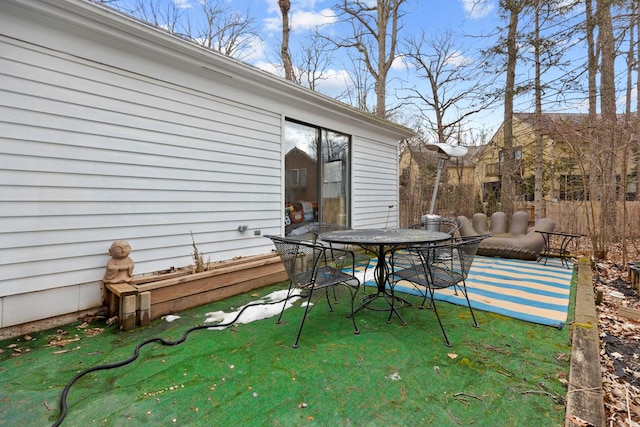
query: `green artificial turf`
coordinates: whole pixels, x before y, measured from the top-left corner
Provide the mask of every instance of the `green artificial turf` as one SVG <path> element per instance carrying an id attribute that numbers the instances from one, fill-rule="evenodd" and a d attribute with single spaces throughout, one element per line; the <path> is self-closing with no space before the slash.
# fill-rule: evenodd
<path id="1" fill-rule="evenodd" d="M 309 315 L 298 350 L 292 347 L 303 310 L 298 304 L 285 312 L 283 324 L 277 326 L 273 318 L 219 330 L 196 330 L 182 344 L 174 346 L 149 345 L 142 348 L 138 359 L 127 366 L 90 373 L 74 384 L 68 396 L 69 411 L 62 426 L 244 426 L 376 426 L 380 425 L 489 426 L 562 426 L 566 388 L 560 380 L 568 376 L 570 347 L 568 326 L 561 331 L 476 310 L 480 328 L 473 328 L 468 309 L 441 302 L 438 309 L 454 346 L 446 347 L 433 311 L 417 309 L 419 298 L 407 297 L 416 305 L 400 308 L 407 325 L 403 327 L 395 317 L 389 325 L 386 313 L 364 310 L 355 315 L 362 334 L 354 335 L 348 312 L 347 295 L 338 295 L 341 302 L 331 314 L 321 299 Z M 3 386 L 0 392 L 0 426 L 50 426 L 58 416 L 60 395 L 66 383 L 79 372 L 101 364 L 118 362 L 130 358 L 137 344 L 154 336 L 176 341 L 188 329 L 204 322 L 207 312 L 220 310 L 229 311 L 285 286 L 280 284 L 180 313 L 181 318 L 171 323 L 158 319 L 149 326 L 124 333 L 100 323 L 85 325 L 78 323 L 16 339 L 0 342 L 0 374 Z M 64 347 L 50 345 L 48 341 L 65 343 Z"/>

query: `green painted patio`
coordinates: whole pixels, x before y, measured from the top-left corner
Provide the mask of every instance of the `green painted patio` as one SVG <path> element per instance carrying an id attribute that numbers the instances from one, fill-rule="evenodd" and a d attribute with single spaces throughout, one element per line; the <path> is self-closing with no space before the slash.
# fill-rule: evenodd
<path id="1" fill-rule="evenodd" d="M 139 349 L 139 357 L 126 365 L 87 373 L 72 385 L 67 396 L 68 410 L 61 424 L 65 426 L 203 426 L 236 425 L 275 426 L 375 426 L 379 425 L 492 426 L 563 426 L 571 347 L 568 326 L 560 329 L 475 310 L 481 328 L 474 328 L 467 308 L 440 301 L 438 308 L 453 345 L 446 347 L 433 311 L 417 309 L 421 298 L 407 294 L 406 298 L 414 304 L 400 309 L 406 325 L 402 326 L 396 317 L 388 324 L 386 313 L 363 309 L 355 318 L 361 334 L 353 334 L 346 295 L 338 295 L 340 302 L 332 313 L 321 299 L 307 318 L 299 349 L 291 348 L 303 310 L 298 303 L 284 312 L 284 324 L 276 325 L 275 317 L 221 329 L 194 329 L 181 344 L 165 346 L 152 338 L 159 337 L 168 341 L 180 340 L 188 330 L 204 323 L 215 312 L 229 312 L 287 286 L 283 283 L 179 313 L 172 322 L 160 318 L 147 327 L 124 332 L 99 320 L 69 324 L 64 327 L 0 342 L 0 373 L 3 385 L 0 395 L 0 426 L 52 426 L 59 418 L 62 391 L 73 377 L 87 369 L 134 359 L 139 344 L 150 341 Z M 573 319 L 575 281 L 573 277 L 568 323 Z"/>

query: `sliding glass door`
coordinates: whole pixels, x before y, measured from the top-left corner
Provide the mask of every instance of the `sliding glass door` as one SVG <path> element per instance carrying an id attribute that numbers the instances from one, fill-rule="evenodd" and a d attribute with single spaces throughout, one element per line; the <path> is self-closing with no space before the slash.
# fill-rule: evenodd
<path id="1" fill-rule="evenodd" d="M 293 121 L 286 121 L 285 130 L 285 234 L 300 234 L 306 232 L 310 223 L 320 222 L 349 225 L 350 187 L 350 139 L 349 135 Z"/>

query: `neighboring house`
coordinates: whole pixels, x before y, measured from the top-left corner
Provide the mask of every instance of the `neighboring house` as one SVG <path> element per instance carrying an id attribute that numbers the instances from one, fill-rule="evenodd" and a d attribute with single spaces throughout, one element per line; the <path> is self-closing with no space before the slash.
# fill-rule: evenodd
<path id="1" fill-rule="evenodd" d="M 308 220 L 332 220 L 356 227 L 397 226 L 399 141 L 414 135 L 411 131 L 174 36 L 99 5 L 78 0 L 0 1 L 0 312 L 0 328 L 91 309 L 102 305 L 102 282 L 111 242 L 123 238 L 131 243 L 136 275 L 191 264 L 192 234 L 200 252 L 213 261 L 271 252 L 272 244 L 263 234 L 285 234 L 285 208 L 295 204 L 312 207 Z M 305 165 L 288 164 L 287 155 L 292 150 L 306 153 Z"/>
<path id="2" fill-rule="evenodd" d="M 591 127 L 586 114 L 550 114 L 542 114 L 539 126 L 542 138 L 542 152 L 543 192 L 545 200 L 553 201 L 584 200 L 584 179 L 579 164 L 588 165 L 588 131 Z M 516 113 L 513 119 L 513 155 L 516 162 L 516 194 L 520 202 L 529 202 L 534 200 L 536 160 L 536 115 L 531 113 Z M 490 205 L 499 200 L 504 160 L 504 152 L 503 125 L 496 132 L 479 159 L 477 175 L 479 176 L 483 192 L 483 201 Z M 635 197 L 635 182 L 631 182 L 627 190 L 627 197 Z M 636 163 L 631 160 L 628 164 L 628 173 L 632 174 Z M 619 166 L 617 173 L 619 179 L 622 171 Z"/>
<path id="3" fill-rule="evenodd" d="M 429 209 L 436 177 L 438 160 L 436 152 L 428 149 L 423 145 L 405 147 L 400 154 L 400 182 L 402 206 L 401 213 L 401 224 L 408 224 L 418 221 Z M 480 197 L 481 191 L 480 180 L 477 174 L 476 163 L 485 146 L 469 146 L 467 154 L 459 158 L 452 158 L 446 161 L 442 175 L 434 213 L 443 216 L 472 215 L 474 207 L 474 201 Z"/>

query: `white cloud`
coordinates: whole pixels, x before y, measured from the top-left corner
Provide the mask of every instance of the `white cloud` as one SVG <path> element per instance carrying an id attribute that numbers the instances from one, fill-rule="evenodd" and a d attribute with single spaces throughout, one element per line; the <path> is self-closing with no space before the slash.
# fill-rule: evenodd
<path id="1" fill-rule="evenodd" d="M 256 61 L 251 63 L 253 65 L 259 69 L 278 76 L 283 76 L 280 69 L 275 65 L 269 62 L 265 61 Z"/>
<path id="2" fill-rule="evenodd" d="M 318 12 L 302 11 L 293 12 L 291 18 L 291 25 L 293 30 L 311 30 L 319 26 L 334 23 L 337 21 L 337 15 L 330 9 L 324 9 Z"/>
<path id="3" fill-rule="evenodd" d="M 312 30 L 319 26 L 334 23 L 337 21 L 337 17 L 334 11 L 330 9 L 323 9 L 317 12 L 312 9 L 304 9 L 294 4 L 290 13 L 290 23 L 291 27 L 294 31 L 299 30 Z M 265 18 L 264 21 L 266 30 L 271 31 L 281 31 L 282 25 L 282 20 L 279 9 L 277 8 L 271 11 L 276 15 Z M 310 2 L 312 7 L 316 2 Z"/>
<path id="4" fill-rule="evenodd" d="M 445 61 L 445 64 L 457 67 L 465 66 L 470 64 L 474 61 L 470 58 L 465 56 L 459 51 L 453 51 Z"/>
<path id="5" fill-rule="evenodd" d="M 253 35 L 248 42 L 249 46 L 243 53 L 239 59 L 248 62 L 252 63 L 258 61 L 264 60 L 266 53 L 268 47 L 265 41 L 259 37 Z"/>
<path id="6" fill-rule="evenodd" d="M 323 72 L 325 78 L 316 82 L 317 91 L 332 98 L 336 98 L 342 95 L 347 89 L 350 86 L 351 78 L 348 72 L 342 69 L 338 70 L 332 69 L 328 69 Z"/>
<path id="7" fill-rule="evenodd" d="M 480 19 L 490 14 L 495 8 L 495 4 L 488 0 L 459 0 L 468 18 L 473 19 Z"/>
<path id="8" fill-rule="evenodd" d="M 394 60 L 391 67 L 392 69 L 397 71 L 401 71 L 405 70 L 409 68 L 409 65 L 405 59 L 404 56 L 400 55 L 402 56 L 397 56 Z"/>
<path id="9" fill-rule="evenodd" d="M 282 21 L 280 16 L 278 15 L 279 16 L 264 18 L 265 29 L 268 31 L 280 31 L 281 29 L 281 25 Z"/>
<path id="10" fill-rule="evenodd" d="M 173 0 L 174 5 L 178 8 L 181 9 L 187 9 L 191 8 L 191 5 L 189 0 Z"/>

